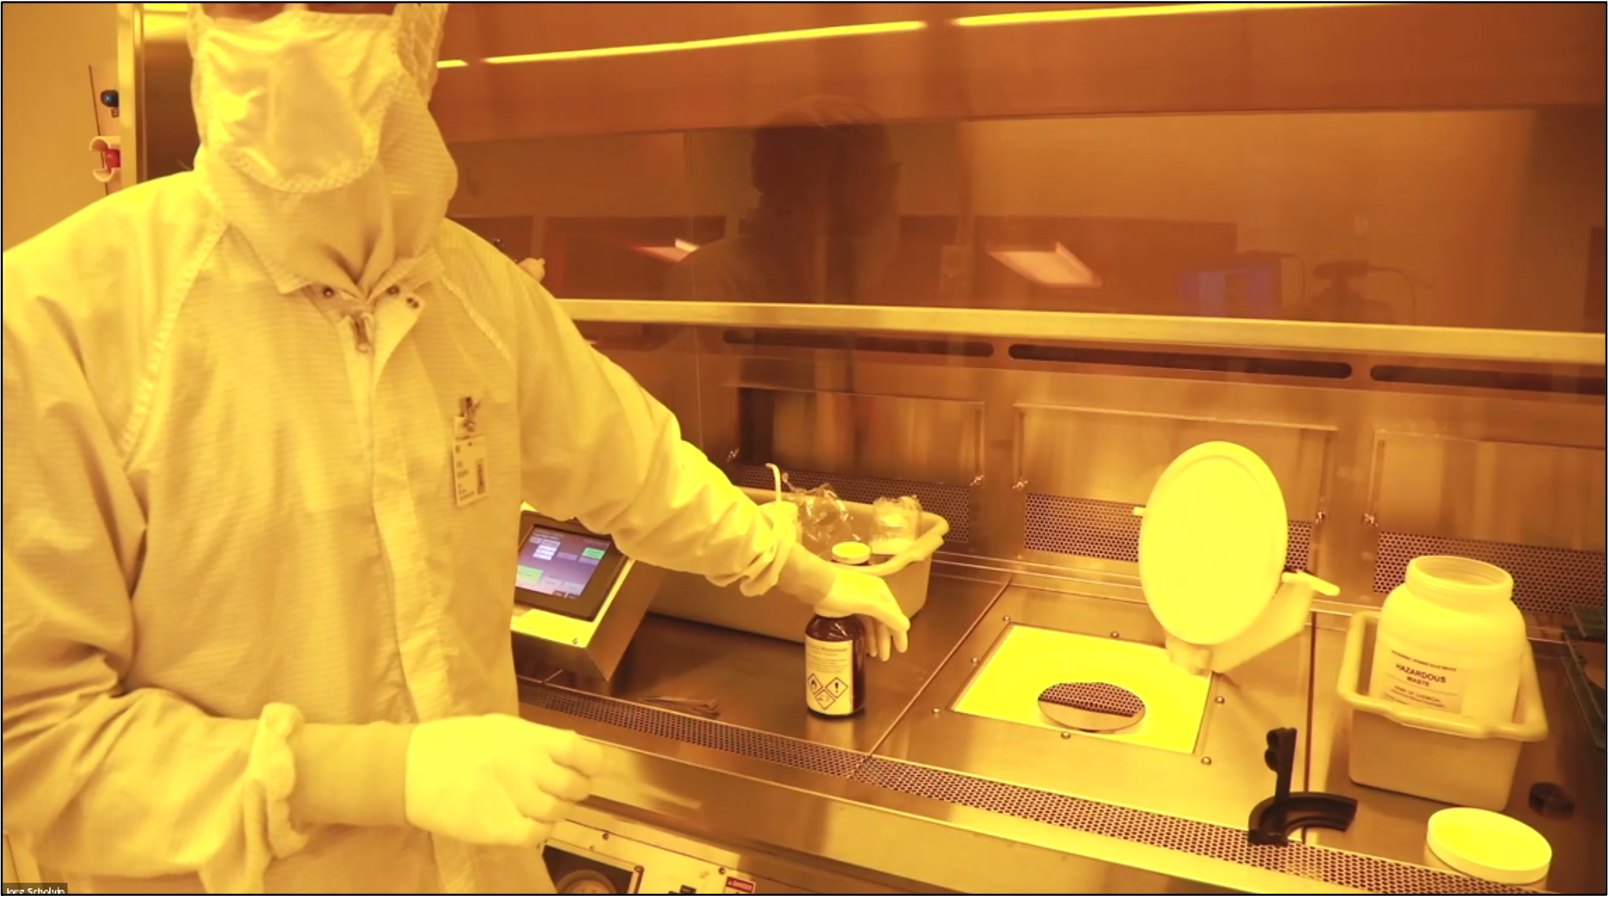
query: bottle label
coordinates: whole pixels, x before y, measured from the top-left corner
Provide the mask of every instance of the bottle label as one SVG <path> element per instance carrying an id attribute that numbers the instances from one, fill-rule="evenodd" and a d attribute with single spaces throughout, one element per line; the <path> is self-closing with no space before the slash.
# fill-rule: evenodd
<path id="1" fill-rule="evenodd" d="M 1461 713 L 1467 682 L 1467 672 L 1458 668 L 1416 658 L 1393 647 L 1381 646 L 1387 653 L 1388 664 L 1383 671 L 1387 685 L 1381 697 L 1405 704 L 1427 707 L 1453 713 Z"/>
<path id="2" fill-rule="evenodd" d="M 828 642 L 805 637 L 806 678 L 806 700 L 811 708 L 821 714 L 832 716 L 848 716 L 854 712 L 854 662 L 857 645 L 856 641 Z"/>

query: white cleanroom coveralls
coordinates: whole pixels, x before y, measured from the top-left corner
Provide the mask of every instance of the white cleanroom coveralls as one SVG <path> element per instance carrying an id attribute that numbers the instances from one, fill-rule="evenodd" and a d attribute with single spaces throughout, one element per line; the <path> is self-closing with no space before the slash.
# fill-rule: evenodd
<path id="1" fill-rule="evenodd" d="M 511 543 L 523 499 L 555 519 L 577 518 L 646 562 L 869 614 L 902 635 L 907 624 L 881 582 L 814 559 L 681 438 L 675 417 L 587 344 L 541 286 L 482 241 L 444 219 L 456 171 L 426 106 L 444 8 L 400 3 L 394 16 L 289 11 L 259 22 L 193 17 L 194 99 L 203 142 L 194 171 L 122 190 L 4 256 L 4 812 L 7 831 L 27 837 L 41 865 L 84 889 L 127 891 L 527 891 L 547 885 L 535 845 L 587 790 L 601 760 L 595 744 L 518 719 L 509 630 L 515 558 Z M 485 480 L 454 473 L 468 407 Z"/>

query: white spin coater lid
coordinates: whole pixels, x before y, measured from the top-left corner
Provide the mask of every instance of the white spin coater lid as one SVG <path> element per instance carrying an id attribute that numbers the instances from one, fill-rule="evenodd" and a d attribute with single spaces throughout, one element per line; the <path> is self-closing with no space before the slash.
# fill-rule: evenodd
<path id="1" fill-rule="evenodd" d="M 1254 453 L 1234 443 L 1216 442 L 1197 446 L 1178 457 L 1160 477 L 1144 510 L 1139 546 L 1139 568 L 1144 595 L 1157 618 L 1173 637 L 1198 646 L 1220 645 L 1244 633 L 1258 620 L 1277 592 L 1285 569 L 1289 527 L 1282 491 L 1270 468 Z"/>

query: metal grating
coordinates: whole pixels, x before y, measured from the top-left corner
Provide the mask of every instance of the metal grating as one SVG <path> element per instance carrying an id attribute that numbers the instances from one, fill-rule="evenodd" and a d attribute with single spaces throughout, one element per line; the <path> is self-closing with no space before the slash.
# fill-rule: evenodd
<path id="1" fill-rule="evenodd" d="M 790 483 L 804 489 L 814 488 L 824 483 L 830 483 L 841 499 L 871 505 L 877 498 L 913 495 L 920 499 L 923 509 L 945 518 L 951 527 L 945 543 L 963 545 L 969 542 L 970 491 L 967 487 L 885 478 L 828 474 L 818 472 L 786 470 Z M 771 490 L 775 483 L 770 469 L 758 465 L 734 464 L 726 467 L 726 473 L 735 484 L 749 488 Z"/>
<path id="2" fill-rule="evenodd" d="M 524 703 L 572 716 L 580 717 L 685 743 L 759 759 L 828 776 L 849 778 L 863 761 L 860 755 L 795 739 L 787 738 L 648 707 L 520 682 L 521 699 Z"/>
<path id="3" fill-rule="evenodd" d="M 855 780 L 901 792 L 1080 831 L 1378 893 L 1407 894 L 1492 894 L 1531 893 L 1523 889 L 1494 884 L 1420 867 L 1293 842 L 1282 846 L 1252 845 L 1243 830 L 1129 808 L 873 757 L 862 766 Z"/>
<path id="4" fill-rule="evenodd" d="M 1029 550 L 1137 563 L 1141 519 L 1133 515 L 1133 504 L 1067 497 L 1030 492 L 1027 497 L 1025 547 Z M 1286 570 L 1310 570 L 1314 524 L 1308 521 L 1291 520 L 1290 524 Z"/>
<path id="5" fill-rule="evenodd" d="M 531 705 L 624 728 L 942 802 L 1177 851 L 1377 893 L 1488 895 L 1539 893 L 1382 859 L 1293 842 L 1283 846 L 1251 845 L 1243 830 L 1098 802 L 829 747 L 625 702 L 521 681 L 521 699 Z"/>
<path id="6" fill-rule="evenodd" d="M 1107 683 L 1063 683 L 1050 687 L 1040 694 L 1038 701 L 1110 716 L 1129 718 L 1137 717 L 1145 712 L 1146 706 L 1140 697 L 1127 689 Z"/>
<path id="7" fill-rule="evenodd" d="M 1507 571 L 1514 579 L 1514 601 L 1522 609 L 1531 613 L 1569 617 L 1575 606 L 1604 607 L 1608 578 L 1605 574 L 1605 557 L 1603 553 L 1505 543 L 1439 537 L 1379 530 L 1376 551 L 1373 589 L 1378 594 L 1385 595 L 1403 583 L 1408 563 L 1414 558 L 1427 555 L 1455 555 L 1491 563 Z"/>

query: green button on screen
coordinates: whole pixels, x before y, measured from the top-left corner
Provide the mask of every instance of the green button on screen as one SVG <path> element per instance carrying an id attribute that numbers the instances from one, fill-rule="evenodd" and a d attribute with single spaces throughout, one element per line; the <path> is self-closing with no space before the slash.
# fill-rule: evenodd
<path id="1" fill-rule="evenodd" d="M 605 554 L 605 549 L 591 548 L 584 548 L 582 553 L 586 558 L 601 560 Z"/>

